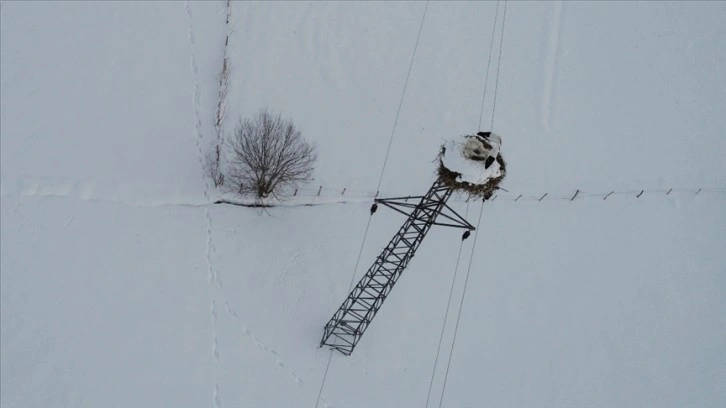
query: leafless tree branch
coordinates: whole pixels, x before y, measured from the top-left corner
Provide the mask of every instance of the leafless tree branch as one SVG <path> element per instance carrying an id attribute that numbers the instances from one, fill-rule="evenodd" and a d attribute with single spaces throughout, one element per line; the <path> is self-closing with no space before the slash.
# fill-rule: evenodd
<path id="1" fill-rule="evenodd" d="M 260 200 L 271 196 L 280 199 L 284 194 L 285 188 L 292 187 L 312 180 L 312 175 L 317 156 L 315 146 L 305 140 L 290 120 L 283 119 L 280 115 L 273 115 L 264 108 L 252 118 L 241 120 L 229 143 L 229 170 L 227 176 L 228 188 L 242 195 L 252 194 Z"/>

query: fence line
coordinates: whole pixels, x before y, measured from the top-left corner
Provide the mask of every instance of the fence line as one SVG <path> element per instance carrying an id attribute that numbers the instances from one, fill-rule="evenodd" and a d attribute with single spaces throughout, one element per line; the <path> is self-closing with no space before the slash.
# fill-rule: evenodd
<path id="1" fill-rule="evenodd" d="M 665 197 L 673 193 L 698 195 L 703 194 L 726 194 L 726 188 L 696 187 L 690 188 L 679 188 L 657 189 L 642 188 L 637 190 L 628 190 L 622 191 L 612 190 L 601 192 L 591 192 L 580 189 L 575 189 L 573 193 L 568 193 L 554 194 L 550 192 L 546 192 L 541 195 L 527 194 L 526 193 L 518 194 L 510 192 L 508 193 L 500 191 L 491 200 L 518 201 L 533 201 L 537 202 L 548 201 L 573 201 L 596 198 L 607 200 L 612 196 L 621 196 L 634 199 L 638 199 L 646 195 L 660 194 Z"/>
<path id="2" fill-rule="evenodd" d="M 726 187 L 689 187 L 685 188 L 643 188 L 631 190 L 621 190 L 589 191 L 577 188 L 569 190 L 553 191 L 526 192 L 499 190 L 489 201 L 536 202 L 571 202 L 591 199 L 612 200 L 616 196 L 622 198 L 641 199 L 645 196 L 661 195 L 663 197 L 679 194 L 701 195 L 714 194 L 726 194 Z M 297 198 L 326 199 L 337 199 L 341 201 L 366 200 L 372 200 L 377 197 L 376 192 L 353 189 L 338 186 L 328 187 L 321 185 L 307 187 L 300 187 L 290 192 L 290 196 Z M 452 196 L 451 201 L 468 201 L 467 195 L 461 194 Z M 384 192 L 379 192 L 378 196 L 384 197 L 389 196 L 403 196 L 399 193 Z"/>

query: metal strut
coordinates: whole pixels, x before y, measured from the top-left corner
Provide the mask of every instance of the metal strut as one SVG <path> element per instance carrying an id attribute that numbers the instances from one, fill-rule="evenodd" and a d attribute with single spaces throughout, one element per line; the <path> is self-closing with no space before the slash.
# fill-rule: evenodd
<path id="1" fill-rule="evenodd" d="M 379 203 L 407 215 L 407 219 L 385 248 L 325 326 L 323 337 L 319 347 L 326 345 L 346 355 L 350 355 L 412 257 L 432 225 L 441 225 L 474 230 L 473 226 L 446 204 L 452 193 L 450 188 L 437 180 L 424 196 L 376 199 L 374 203 Z M 435 220 L 440 214 L 447 222 L 439 223 Z M 419 199 L 418 204 L 408 204 L 408 199 Z M 400 208 L 409 208 L 413 209 L 409 215 Z M 445 209 L 450 214 L 444 214 Z"/>

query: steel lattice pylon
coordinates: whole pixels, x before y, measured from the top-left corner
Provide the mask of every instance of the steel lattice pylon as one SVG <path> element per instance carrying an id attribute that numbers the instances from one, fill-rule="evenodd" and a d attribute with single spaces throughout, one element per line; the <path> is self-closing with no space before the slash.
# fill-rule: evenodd
<path id="1" fill-rule="evenodd" d="M 446 204 L 453 191 L 438 179 L 424 196 L 404 197 L 374 200 L 376 204 L 381 204 L 389 207 L 408 216 L 405 222 L 325 326 L 320 346 L 328 345 L 346 355 L 350 355 L 412 257 L 433 224 L 473 230 L 475 228 Z M 438 216 L 447 219 L 443 222 L 435 222 Z M 409 203 L 408 200 L 419 200 L 417 204 Z M 409 214 L 404 209 L 413 209 Z M 443 211 L 448 210 L 448 214 Z"/>

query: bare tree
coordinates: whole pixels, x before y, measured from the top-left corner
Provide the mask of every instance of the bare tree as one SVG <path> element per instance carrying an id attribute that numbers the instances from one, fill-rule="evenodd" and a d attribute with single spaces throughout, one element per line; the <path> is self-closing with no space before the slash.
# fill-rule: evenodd
<path id="1" fill-rule="evenodd" d="M 291 121 L 283 118 L 279 115 L 272 115 L 268 110 L 262 109 L 251 119 L 241 120 L 230 141 L 230 156 L 226 181 L 229 188 L 240 194 L 254 194 L 256 198 L 261 199 L 271 196 L 279 198 L 283 195 L 285 187 L 292 187 L 312 180 L 312 175 L 317 156 L 315 146 L 304 139 Z"/>

